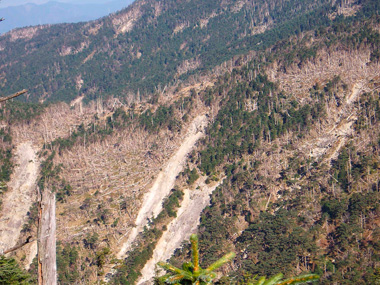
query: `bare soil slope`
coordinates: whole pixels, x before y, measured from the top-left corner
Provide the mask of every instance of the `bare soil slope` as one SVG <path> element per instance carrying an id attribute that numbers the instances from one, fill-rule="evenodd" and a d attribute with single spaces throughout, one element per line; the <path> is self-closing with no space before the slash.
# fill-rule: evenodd
<path id="1" fill-rule="evenodd" d="M 210 202 L 210 196 L 215 189 L 220 185 L 221 181 L 211 186 L 204 184 L 204 177 L 197 190 L 185 189 L 184 198 L 178 211 L 177 216 L 168 226 L 168 228 L 158 242 L 154 251 L 153 256 L 145 265 L 141 272 L 142 276 L 138 283 L 139 284 L 151 284 L 151 280 L 155 274 L 156 264 L 160 261 L 164 261 L 170 258 L 176 249 L 180 247 L 182 242 L 189 239 L 191 233 L 195 233 L 200 220 L 200 215 L 203 210 Z"/>
<path id="2" fill-rule="evenodd" d="M 137 236 L 149 222 L 147 220 L 158 215 L 162 208 L 162 201 L 170 192 L 174 185 L 175 180 L 177 176 L 182 170 L 188 154 L 193 148 L 196 143 L 204 134 L 203 129 L 207 121 L 205 114 L 200 116 L 196 117 L 190 127 L 186 138 L 178 150 L 168 162 L 164 170 L 160 172 L 156 180 L 150 190 L 144 197 L 143 203 L 135 222 L 135 226 L 131 231 L 127 240 L 123 245 L 118 255 L 118 258 L 123 258 L 125 254 L 130 248 Z"/>
<path id="3" fill-rule="evenodd" d="M 15 245 L 18 240 L 22 227 L 27 218 L 27 212 L 35 199 L 36 193 L 35 189 L 37 176 L 38 176 L 39 163 L 37 159 L 36 152 L 29 141 L 18 145 L 15 155 L 16 163 L 16 167 L 8 186 L 9 186 L 9 190 L 5 195 L 3 201 L 3 205 L 0 218 L 0 249 L 3 250 L 7 249 Z"/>

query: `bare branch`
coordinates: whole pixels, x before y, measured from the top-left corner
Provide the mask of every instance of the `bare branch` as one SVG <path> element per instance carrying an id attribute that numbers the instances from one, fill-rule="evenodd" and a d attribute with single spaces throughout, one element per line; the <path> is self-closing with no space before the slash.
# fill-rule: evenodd
<path id="1" fill-rule="evenodd" d="M 27 92 L 29 90 L 24 89 L 24 90 L 18 92 L 12 95 L 5 97 L 1 97 L 0 99 L 0 103 L 11 99 L 19 96 Z"/>
<path id="2" fill-rule="evenodd" d="M 14 247 L 4 251 L 3 254 L 6 254 L 14 251 L 24 246 L 29 243 L 33 242 L 35 240 L 30 239 L 33 237 L 31 236 L 29 236 L 26 240 L 26 241 L 18 245 L 17 245 Z"/>

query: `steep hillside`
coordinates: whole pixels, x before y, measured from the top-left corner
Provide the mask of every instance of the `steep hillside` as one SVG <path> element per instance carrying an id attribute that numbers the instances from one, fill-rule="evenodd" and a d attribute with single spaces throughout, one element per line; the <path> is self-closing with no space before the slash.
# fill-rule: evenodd
<path id="1" fill-rule="evenodd" d="M 168 98 L 158 98 L 157 107 L 143 102 L 130 108 L 122 105 L 119 100 L 101 101 L 85 106 L 78 102 L 76 106 L 71 107 L 64 103 L 50 105 L 41 113 L 28 120 L 14 122 L 10 125 L 16 147 L 26 141 L 32 142 L 35 148 L 40 149 L 39 156 L 41 167 L 38 183 L 39 189 L 52 189 L 56 192 L 57 204 L 57 236 L 59 243 L 57 250 L 59 274 L 59 280 L 64 283 L 100 280 L 112 268 L 119 251 L 124 255 L 123 245 L 131 239 L 131 230 L 143 231 L 152 210 L 156 215 L 163 211 L 159 207 L 170 193 L 177 175 L 185 167 L 186 157 L 200 137 L 203 123 L 207 121 L 204 115 L 193 121 L 199 112 L 207 113 L 207 109 L 203 106 L 202 102 L 190 97 L 189 87 L 185 87 L 175 94 L 178 100 L 164 103 Z M 27 214 L 28 218 L 24 225 L 20 225 L 22 229 L 20 240 L 36 235 L 36 209 L 34 204 Z M 33 273 L 36 265 L 30 263 L 36 248 L 32 243 L 16 254 Z M 147 206 L 154 206 L 157 210 L 151 209 L 144 204 L 144 195 L 150 191 L 155 201 Z M 141 218 L 139 212 L 141 207 L 147 214 Z M 71 255 L 76 255 L 69 264 L 66 259 Z M 162 227 L 168 221 L 163 215 Z M 162 193 L 159 197 L 157 187 Z M 200 85 L 208 86 L 209 82 Z M 17 215 L 23 215 L 18 210 Z"/>
<path id="2" fill-rule="evenodd" d="M 254 49 L 261 50 L 288 36 L 301 33 L 317 27 L 329 25 L 333 21 L 337 21 L 337 14 L 341 14 L 342 6 L 339 2 L 330 0 L 321 0 L 249 1 L 215 1 L 207 0 L 181 1 L 171 0 L 165 1 L 141 0 L 134 3 L 123 11 L 96 21 L 86 23 L 31 27 L 10 32 L 0 37 L 0 82 L 4 93 L 16 92 L 21 88 L 27 88 L 30 93 L 29 100 L 69 101 L 79 96 L 85 95 L 86 100 L 111 95 L 125 97 L 132 101 L 149 96 L 156 90 L 163 90 L 167 84 L 176 84 L 191 74 L 210 69 L 236 55 Z M 378 1 L 370 0 L 344 2 L 352 11 L 359 10 L 357 17 L 367 17 L 377 9 Z"/>
<path id="3" fill-rule="evenodd" d="M 243 62 L 243 66 L 222 77 L 217 85 L 205 95 L 222 105 L 213 125 L 209 129 L 203 145 L 193 158 L 202 172 L 210 176 L 223 174 L 227 176 L 223 183 L 211 196 L 211 205 L 203 211 L 199 230 L 204 264 L 209 264 L 224 253 L 232 250 L 239 254 L 234 264 L 225 268 L 232 279 L 224 278 L 222 284 L 229 284 L 251 274 L 268 275 L 280 272 L 295 274 L 311 271 L 322 275 L 322 284 L 372 284 L 378 279 L 379 257 L 378 237 L 380 216 L 379 207 L 379 157 L 378 153 L 379 133 L 379 91 L 380 81 L 378 49 L 380 44 L 379 17 L 367 23 L 353 22 L 336 25 L 281 42 L 259 59 Z M 173 263 L 184 260 L 178 254 Z"/>
<path id="4" fill-rule="evenodd" d="M 36 157 L 36 153 L 33 149 L 30 143 L 24 143 L 19 145 L 15 152 L 17 165 L 9 185 L 10 189 L 5 193 L 3 201 L 3 206 L 1 210 L 0 231 L 1 233 L 0 244 L 2 251 L 9 249 L 16 245 L 20 235 L 23 226 L 27 219 L 27 212 L 36 199 L 36 193 L 35 188 L 39 171 L 39 163 Z"/>
<path id="5" fill-rule="evenodd" d="M 137 2 L 125 11 L 91 23 L 34 28 L 16 31 L 1 38 L 4 90 L 8 92 L 22 84 L 31 84 L 30 100 L 72 100 L 71 105 L 61 102 L 48 105 L 7 103 L 3 112 L 2 164 L 6 175 L 12 171 L 12 148 L 28 141 L 39 149 L 40 173 L 37 186 L 55 191 L 57 200 L 57 251 L 58 277 L 61 284 L 107 282 L 115 284 L 153 283 L 154 264 L 158 259 L 170 257 L 175 248 L 194 231 L 199 231 L 202 265 L 208 265 L 228 251 L 237 252 L 233 263 L 223 266 L 218 284 L 245 284 L 250 276 L 283 273 L 290 275 L 313 271 L 321 275 L 321 284 L 375 284 L 379 279 L 380 253 L 379 167 L 380 115 L 380 21 L 378 1 L 152 1 Z M 36 205 L 30 209 L 19 239 L 36 234 Z M 27 246 L 15 254 L 35 276 L 36 264 L 30 263 L 34 248 Z M 177 265 L 186 260 L 189 248 L 186 244 L 171 259 Z M 44 74 L 36 76 L 32 71 L 36 68 Z M 52 41 L 41 40 L 50 35 Z"/>

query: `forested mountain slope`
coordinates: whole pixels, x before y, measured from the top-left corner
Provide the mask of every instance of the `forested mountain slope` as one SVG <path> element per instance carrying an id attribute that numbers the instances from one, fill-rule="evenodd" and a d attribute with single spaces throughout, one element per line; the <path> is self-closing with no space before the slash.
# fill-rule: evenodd
<path id="1" fill-rule="evenodd" d="M 379 5 L 377 1 L 369 0 L 339 2 L 330 0 L 239 1 L 205 0 L 182 1 L 172 0 L 161 1 L 145 0 L 136 2 L 120 12 L 96 21 L 86 23 L 31 27 L 10 32 L 0 37 L 0 68 L 2 91 L 8 93 L 24 88 L 29 90 L 30 100 L 69 101 L 80 95 L 85 95 L 87 100 L 108 95 L 129 96 L 132 101 L 148 95 L 157 88 L 162 90 L 166 84 L 175 84 L 176 81 L 203 70 L 208 70 L 237 54 L 254 49 L 263 49 L 288 36 L 301 33 L 317 27 L 329 25 L 343 4 L 354 11 L 359 7 L 358 17 L 367 16 Z"/>
<path id="2" fill-rule="evenodd" d="M 232 279 L 226 278 L 220 284 L 230 284 L 231 280 L 240 280 L 248 274 L 267 275 L 282 272 L 297 274 L 310 271 L 322 275 L 321 284 L 374 284 L 379 278 L 379 224 L 380 220 L 379 201 L 379 92 L 380 80 L 378 47 L 380 43 L 379 16 L 366 23 L 353 21 L 339 24 L 278 43 L 268 52 L 245 63 L 220 79 L 218 86 L 204 94 L 212 106 L 216 101 L 221 107 L 199 152 L 191 158 L 201 171 L 211 177 L 227 176 L 220 188 L 213 193 L 210 206 L 203 211 L 199 231 L 204 264 L 209 264 L 224 253 L 232 250 L 239 254 L 234 264 L 226 268 Z"/>
<path id="3" fill-rule="evenodd" d="M 237 255 L 233 262 L 223 267 L 219 284 L 242 284 L 255 274 L 270 275 L 280 272 L 291 275 L 312 271 L 321 275 L 321 284 L 374 284 L 379 281 L 380 251 L 379 165 L 380 117 L 380 21 L 378 1 L 163 1 L 157 2 L 139 1 L 127 10 L 95 22 L 83 24 L 34 28 L 32 35 L 21 29 L 3 37 L 3 80 L 6 92 L 19 88 L 17 84 L 42 84 L 30 92 L 30 99 L 69 100 L 84 94 L 70 105 L 62 102 L 43 106 L 10 102 L 4 108 L 1 118 L 4 126 L 2 168 L 5 182 L 12 171 L 11 148 L 27 140 L 40 149 L 41 170 L 37 186 L 55 191 L 57 199 L 58 277 L 61 284 L 97 282 L 104 280 L 114 284 L 136 284 L 157 246 L 162 246 L 161 238 L 192 198 L 219 185 L 210 196 L 210 205 L 201 212 L 199 230 L 202 264 L 208 265 L 227 252 L 234 251 Z M 159 211 L 142 223 L 136 223 L 145 195 L 171 166 L 177 153 L 191 132 L 203 137 L 192 149 L 168 196 L 164 198 Z M 36 235 L 36 207 L 32 206 L 21 236 Z M 142 231 L 135 238 L 129 251 L 121 254 L 124 259 L 117 259 L 119 251 L 137 228 Z M 187 259 L 189 247 L 184 245 L 171 260 L 176 265 Z M 20 261 L 29 266 L 30 248 L 26 247 L 16 254 Z M 44 75 L 34 76 L 32 62 L 45 63 Z M 200 115 L 209 124 L 193 131 L 194 121 Z M 52 35 L 51 41 L 37 41 L 47 35 Z M 34 277 L 36 264 L 32 263 L 29 270 Z M 51 58 L 43 51 L 52 50 Z M 34 92 L 44 84 L 44 91 Z"/>

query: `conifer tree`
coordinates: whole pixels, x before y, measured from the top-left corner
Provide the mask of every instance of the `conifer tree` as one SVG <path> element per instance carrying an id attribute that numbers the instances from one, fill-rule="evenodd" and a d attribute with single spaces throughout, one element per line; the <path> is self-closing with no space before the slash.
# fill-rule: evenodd
<path id="1" fill-rule="evenodd" d="M 196 234 L 192 234 L 190 238 L 192 253 L 192 262 L 188 262 L 183 264 L 181 269 L 174 266 L 170 264 L 163 262 L 159 262 L 158 265 L 164 269 L 171 272 L 158 279 L 167 284 L 191 284 L 196 285 L 211 284 L 212 280 L 215 279 L 216 275 L 214 271 L 226 263 L 230 261 L 235 257 L 235 253 L 231 252 L 227 254 L 220 259 L 215 262 L 206 269 L 202 269 L 199 264 L 199 259 L 198 238 Z"/>
<path id="2" fill-rule="evenodd" d="M 13 258 L 9 258 L 2 256 L 0 256 L 0 284 L 28 284 L 28 280 L 30 279 L 30 275 L 24 272 Z"/>
<path id="3" fill-rule="evenodd" d="M 187 262 L 182 265 L 182 269 L 176 267 L 168 263 L 163 262 L 159 262 L 158 265 L 170 273 L 158 278 L 158 281 L 165 284 L 184 285 L 197 285 L 212 284 L 212 282 L 216 277 L 215 271 L 223 265 L 230 261 L 235 257 L 235 253 L 231 252 L 225 255 L 220 259 L 215 262 L 206 269 L 202 269 L 199 264 L 199 259 L 198 238 L 194 233 L 190 238 L 192 257 L 192 262 Z M 301 284 L 305 284 L 319 280 L 319 276 L 315 274 L 306 274 L 295 277 L 293 277 L 283 280 L 283 274 L 280 273 L 268 279 L 265 277 L 258 277 L 257 275 L 246 282 L 246 285 L 286 285 L 291 284 L 296 285 Z"/>

